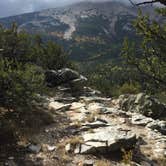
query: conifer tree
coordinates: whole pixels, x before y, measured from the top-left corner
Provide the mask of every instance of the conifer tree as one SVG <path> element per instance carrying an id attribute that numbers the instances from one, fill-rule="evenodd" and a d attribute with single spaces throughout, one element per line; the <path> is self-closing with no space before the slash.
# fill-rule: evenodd
<path id="1" fill-rule="evenodd" d="M 156 20 L 151 20 L 148 15 L 144 15 L 140 12 L 137 19 L 134 22 L 134 26 L 138 35 L 141 37 L 142 41 L 140 42 L 132 42 L 128 40 L 124 40 L 124 46 L 122 52 L 123 57 L 125 57 L 126 62 L 130 65 L 137 69 L 137 70 L 145 81 L 146 84 L 153 89 L 153 91 L 160 89 L 162 89 L 161 90 L 166 88 L 166 26 L 165 22 L 166 14 L 166 7 L 164 6 L 164 7 L 156 9 L 157 14 L 158 14 L 160 19 Z M 160 2 L 164 5 L 166 5 L 165 1 L 159 1 Z M 146 2 L 140 4 L 140 2 L 138 5 L 146 4 L 147 0 Z"/>

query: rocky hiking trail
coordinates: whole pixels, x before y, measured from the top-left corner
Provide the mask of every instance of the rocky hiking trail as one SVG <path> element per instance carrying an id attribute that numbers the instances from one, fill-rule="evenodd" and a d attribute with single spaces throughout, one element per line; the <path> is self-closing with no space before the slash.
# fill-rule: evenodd
<path id="1" fill-rule="evenodd" d="M 41 166 L 113 166 L 133 165 L 140 166 L 166 166 L 166 123 L 165 119 L 166 115 L 166 106 L 155 99 L 142 93 L 135 95 L 122 95 L 116 99 L 101 97 L 98 91 L 83 86 L 81 93 L 73 96 L 68 86 L 68 88 L 60 86 L 56 88 L 55 96 L 51 97 L 45 97 L 47 101 L 40 105 L 51 118 L 51 122 L 48 124 L 38 128 L 28 139 L 22 139 L 16 144 L 22 148 L 16 148 L 15 152 L 6 154 L 2 164 L 13 166 L 21 165 L 30 166 L 34 165 Z M 80 79 L 74 76 L 74 82 L 72 78 L 72 82 L 76 83 Z M 67 69 L 68 74 L 71 73 Z M 157 115 L 156 111 L 160 112 Z"/>

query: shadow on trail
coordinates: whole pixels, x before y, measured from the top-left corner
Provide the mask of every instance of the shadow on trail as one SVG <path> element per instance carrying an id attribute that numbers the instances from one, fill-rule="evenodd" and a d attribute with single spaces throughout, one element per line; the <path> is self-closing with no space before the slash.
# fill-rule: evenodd
<path id="1" fill-rule="evenodd" d="M 27 143 L 27 142 L 32 141 L 31 138 L 32 135 L 40 133 L 41 130 L 54 122 L 52 115 L 40 108 L 36 109 L 36 108 L 32 110 L 27 110 L 19 112 L 10 112 L 3 109 L 2 108 L 3 111 L 0 110 L 0 166 L 2 165 L 2 166 L 8 163 L 8 165 L 12 165 L 23 166 L 21 165 L 28 166 L 38 165 L 42 166 L 42 160 L 41 162 L 39 157 L 37 160 L 39 161 L 33 161 L 29 158 L 27 156 L 29 153 L 26 147 L 18 144 L 19 141 L 23 141 Z"/>

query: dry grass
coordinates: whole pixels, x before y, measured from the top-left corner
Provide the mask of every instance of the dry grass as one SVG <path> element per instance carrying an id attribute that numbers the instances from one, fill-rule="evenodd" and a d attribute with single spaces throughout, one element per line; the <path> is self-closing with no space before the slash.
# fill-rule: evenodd
<path id="1" fill-rule="evenodd" d="M 64 161 L 62 162 L 66 162 L 71 161 L 71 157 L 67 154 L 65 150 L 62 149 L 59 154 L 60 157 L 61 155 L 61 159 Z"/>
<path id="2" fill-rule="evenodd" d="M 73 152 L 77 144 L 82 143 L 83 143 L 83 139 L 81 137 L 75 136 L 77 137 L 72 137 L 61 142 L 57 145 L 57 147 L 58 153 L 61 158 L 61 159 L 63 162 L 67 162 L 71 161 L 72 158 L 71 158 L 70 154 L 72 154 L 72 152 L 70 153 L 67 152 L 65 148 L 67 144 L 70 144 L 71 148 L 71 149 Z"/>
<path id="3" fill-rule="evenodd" d="M 73 145 L 77 145 L 75 144 L 83 143 L 83 141 L 82 137 L 78 136 L 74 137 L 73 137 L 67 140 L 66 141 L 67 144 L 71 143 L 69 144 Z"/>
<path id="4" fill-rule="evenodd" d="M 101 111 L 94 111 L 94 112 L 86 116 L 86 118 L 82 121 L 86 122 L 90 122 L 89 123 L 96 121 L 94 120 L 100 117 L 99 112 Z"/>
<path id="5" fill-rule="evenodd" d="M 95 121 L 95 117 L 91 114 L 87 116 L 83 121 L 85 122 L 89 122 L 90 123 Z"/>
<path id="6" fill-rule="evenodd" d="M 133 151 L 131 150 L 127 151 L 124 149 L 122 149 L 123 154 L 122 159 L 123 159 L 122 162 L 127 165 L 127 164 L 130 165 L 131 165 L 133 156 Z"/>
<path id="7" fill-rule="evenodd" d="M 164 159 L 159 159 L 158 164 L 161 166 L 166 166 L 166 158 L 162 158 Z"/>
<path id="8" fill-rule="evenodd" d="M 79 121 L 77 120 L 76 119 L 73 123 L 74 126 L 78 128 L 80 128 L 82 125 L 83 124 Z"/>
<path id="9" fill-rule="evenodd" d="M 70 161 L 71 159 L 67 152 L 66 153 L 65 146 L 63 144 L 59 144 L 57 148 L 58 152 L 58 156 L 60 156 L 61 160 L 64 162 Z"/>
<path id="10" fill-rule="evenodd" d="M 68 144 L 70 144 L 74 149 L 77 144 L 82 144 L 83 142 L 83 141 L 82 137 L 76 136 L 74 137 L 72 137 L 67 139 L 62 142 L 61 142 L 57 145 L 57 149 L 65 149 L 65 146 Z"/>
<path id="11" fill-rule="evenodd" d="M 104 160 L 100 160 L 95 163 L 95 166 L 111 166 L 111 165 L 110 161 L 103 159 Z"/>

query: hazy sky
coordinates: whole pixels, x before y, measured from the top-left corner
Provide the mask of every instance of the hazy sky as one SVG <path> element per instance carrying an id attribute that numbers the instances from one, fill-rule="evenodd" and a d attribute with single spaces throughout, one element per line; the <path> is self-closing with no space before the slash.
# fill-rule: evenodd
<path id="1" fill-rule="evenodd" d="M 47 8 L 53 8 L 59 6 L 70 4 L 76 2 L 85 1 L 87 0 L 0 0 L 0 17 L 4 17 L 18 14 L 23 13 L 36 11 Z M 128 2 L 128 0 L 116 0 L 122 2 Z M 90 1 L 104 1 L 104 0 L 89 0 Z M 139 1 L 137 0 L 132 0 L 135 1 Z M 110 1 L 106 0 L 105 1 Z M 113 1 L 113 0 L 110 0 L 111 1 Z M 142 0 L 138 0 L 140 1 Z"/>

